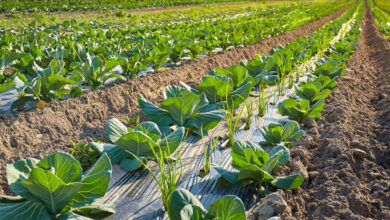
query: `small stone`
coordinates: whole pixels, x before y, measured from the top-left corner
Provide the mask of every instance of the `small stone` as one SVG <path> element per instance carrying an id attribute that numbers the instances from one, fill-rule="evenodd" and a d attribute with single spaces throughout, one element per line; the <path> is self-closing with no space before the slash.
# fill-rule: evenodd
<path id="1" fill-rule="evenodd" d="M 340 147 L 336 146 L 332 146 L 330 149 L 330 151 L 336 154 L 342 153 L 341 152 L 341 151 Z"/>
<path id="2" fill-rule="evenodd" d="M 274 192 L 274 193 L 269 194 L 265 199 L 259 206 L 255 207 L 253 212 L 257 217 L 258 220 L 266 220 L 272 217 L 277 216 L 280 214 L 284 213 L 284 212 L 287 208 L 287 204 L 286 202 L 278 192 Z"/>
<path id="3" fill-rule="evenodd" d="M 247 220 L 256 220 L 256 216 L 252 215 L 247 213 L 246 216 L 247 214 Z"/>
<path id="4" fill-rule="evenodd" d="M 307 131 L 308 134 L 311 134 L 315 136 L 320 136 L 320 135 L 317 128 L 315 127 L 312 128 L 308 130 Z"/>
<path id="5" fill-rule="evenodd" d="M 316 122 L 313 118 L 307 117 L 301 122 L 305 125 L 305 126 L 310 128 L 317 127 L 317 123 Z"/>
<path id="6" fill-rule="evenodd" d="M 303 176 L 306 181 L 309 177 L 308 172 L 306 168 L 303 164 L 299 159 L 300 158 L 294 158 L 292 161 L 291 166 L 292 170 L 294 173 L 298 173 Z"/>
<path id="7" fill-rule="evenodd" d="M 379 96 L 380 99 L 387 99 L 388 97 L 389 96 L 385 93 L 381 93 Z"/>
<path id="8" fill-rule="evenodd" d="M 299 146 L 303 146 L 305 147 L 309 146 L 314 142 L 314 138 L 313 137 L 308 135 L 305 135 L 300 139 L 291 143 L 291 146 L 295 147 Z"/>
<path id="9" fill-rule="evenodd" d="M 313 179 L 317 178 L 320 174 L 320 173 L 316 171 L 312 171 L 309 173 L 309 177 L 312 179 Z"/>
<path id="10" fill-rule="evenodd" d="M 361 159 L 373 159 L 373 157 L 368 153 L 367 152 L 360 149 L 354 149 L 353 148 L 352 153 L 355 157 L 357 157 Z"/>
<path id="11" fill-rule="evenodd" d="M 386 98 L 388 99 L 383 99 L 377 102 L 376 107 L 379 109 L 384 109 L 386 108 L 386 104 L 387 106 L 389 102 L 390 104 L 390 98 Z"/>
<path id="12" fill-rule="evenodd" d="M 302 159 L 306 158 L 306 153 L 302 147 L 300 146 L 292 149 L 291 149 L 290 153 L 291 157 L 300 157 Z"/>
<path id="13" fill-rule="evenodd" d="M 39 139 L 43 138 L 43 134 L 38 134 L 37 133 L 36 138 Z"/>

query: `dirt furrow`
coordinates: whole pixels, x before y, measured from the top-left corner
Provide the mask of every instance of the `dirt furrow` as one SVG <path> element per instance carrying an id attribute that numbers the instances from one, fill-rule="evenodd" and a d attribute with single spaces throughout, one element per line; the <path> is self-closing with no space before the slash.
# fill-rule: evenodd
<path id="1" fill-rule="evenodd" d="M 187 83 L 199 83 L 200 77 L 209 73 L 209 71 L 218 67 L 227 67 L 239 63 L 244 59 L 254 59 L 258 53 L 267 53 L 273 48 L 279 45 L 284 45 L 299 38 L 307 36 L 326 23 L 340 16 L 348 8 L 344 8 L 328 16 L 289 32 L 280 35 L 274 38 L 266 39 L 244 48 L 236 48 L 219 54 L 208 56 L 162 72 L 152 74 L 122 83 L 117 83 L 106 87 L 98 91 L 84 94 L 77 98 L 61 101 L 30 112 L 11 117 L 7 116 L 0 116 L 0 193 L 9 192 L 6 187 L 5 174 L 6 163 L 12 163 L 20 158 L 34 157 L 38 158 L 56 151 L 71 151 L 69 139 L 77 141 L 91 138 L 105 140 L 105 124 L 110 118 L 115 117 L 125 119 L 139 112 L 136 96 L 139 94 L 156 103 L 162 99 L 162 90 L 167 85 L 178 85 L 180 80 Z"/>
<path id="2" fill-rule="evenodd" d="M 297 143 L 298 147 L 292 150 L 292 155 L 297 155 L 294 151 L 300 151 L 301 158 L 309 173 L 309 180 L 297 191 L 285 191 L 283 195 L 291 209 L 285 216 L 301 219 L 368 219 L 390 219 L 390 44 L 379 31 L 371 12 L 366 8 L 359 44 L 353 56 L 347 63 L 347 70 L 344 76 L 339 78 L 337 88 L 332 91 L 324 110 L 323 119 L 318 121 L 318 127 L 308 131 L 304 139 Z"/>

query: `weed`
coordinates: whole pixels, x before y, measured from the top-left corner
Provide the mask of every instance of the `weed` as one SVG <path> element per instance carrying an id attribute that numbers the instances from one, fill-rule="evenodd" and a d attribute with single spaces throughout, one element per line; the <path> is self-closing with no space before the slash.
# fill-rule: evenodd
<path id="1" fill-rule="evenodd" d="M 286 75 L 282 74 L 280 82 L 277 87 L 277 89 L 279 96 L 284 96 L 285 92 L 286 84 Z"/>
<path id="2" fill-rule="evenodd" d="M 252 120 L 253 112 L 253 104 L 252 102 L 248 102 L 246 105 L 247 113 L 245 120 L 246 124 L 245 123 L 245 128 L 243 129 L 248 130 L 250 128 Z"/>
<path id="3" fill-rule="evenodd" d="M 175 190 L 179 183 L 181 177 L 183 173 L 185 165 L 184 166 L 181 159 L 182 155 L 182 149 L 185 141 L 184 140 L 178 150 L 177 154 L 176 159 L 170 158 L 171 153 L 169 151 L 170 148 L 167 141 L 167 151 L 162 150 L 159 144 L 156 148 L 151 147 L 152 153 L 153 153 L 158 166 L 158 174 L 154 174 L 151 167 L 149 167 L 143 159 L 138 157 L 134 154 L 130 152 L 149 172 L 152 176 L 156 183 L 160 191 L 163 203 L 164 209 L 168 214 L 169 219 L 171 219 L 171 212 L 169 208 L 169 204 L 171 203 L 172 194 Z"/>
<path id="4" fill-rule="evenodd" d="M 273 99 L 272 102 L 270 102 L 271 105 L 275 105 L 276 104 L 277 94 L 278 90 L 274 90 L 273 95 L 272 94 Z"/>
<path id="5" fill-rule="evenodd" d="M 211 155 L 213 152 L 220 136 L 220 134 L 221 130 L 216 137 L 209 151 L 209 147 L 206 145 L 205 145 L 203 133 L 203 129 L 201 128 L 202 145 L 204 149 L 204 157 L 203 166 L 203 170 L 200 171 L 200 175 L 203 176 L 207 175 L 210 171 L 210 159 Z"/>
<path id="6" fill-rule="evenodd" d="M 127 117 L 126 119 L 122 120 L 121 121 L 121 122 L 129 125 L 129 127 L 136 127 L 140 122 L 140 113 L 138 113 L 137 116 L 132 116 L 129 118 Z"/>
<path id="7" fill-rule="evenodd" d="M 226 106 L 225 117 L 226 117 L 228 132 L 228 137 L 230 146 L 233 146 L 234 141 L 234 137 L 237 126 L 242 114 L 247 101 L 246 101 L 239 111 L 235 119 L 234 116 L 234 108 L 229 108 L 228 103 Z"/>
<path id="8" fill-rule="evenodd" d="M 259 117 L 263 117 L 266 113 L 267 111 L 267 107 L 270 101 L 270 100 L 267 96 L 264 88 L 261 84 L 259 88 L 258 103 L 257 102 L 258 115 Z"/>
<path id="9" fill-rule="evenodd" d="M 289 81 L 288 88 L 291 89 L 293 88 L 294 84 L 294 75 L 290 75 L 289 77 Z"/>
<path id="10" fill-rule="evenodd" d="M 89 168 L 96 160 L 100 155 L 97 151 L 92 148 L 89 144 L 83 141 L 75 142 L 73 140 L 69 139 L 70 142 L 72 143 L 73 147 L 71 154 L 73 156 L 79 161 L 83 170 Z"/>

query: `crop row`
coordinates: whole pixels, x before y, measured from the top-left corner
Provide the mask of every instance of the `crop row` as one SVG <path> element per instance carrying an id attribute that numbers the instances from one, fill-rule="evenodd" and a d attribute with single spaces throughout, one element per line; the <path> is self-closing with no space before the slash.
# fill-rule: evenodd
<path id="1" fill-rule="evenodd" d="M 74 0 L 53 0 L 47 1 L 35 0 L 37 1 L 29 0 L 5 0 L 0 3 L 0 13 L 13 13 L 22 12 L 20 13 L 39 12 L 41 11 L 46 12 L 69 11 L 79 11 L 102 10 L 131 9 L 151 8 L 164 7 L 187 5 L 212 4 L 216 3 L 235 2 L 245 2 L 250 0 L 129 0 L 125 1 L 117 0 L 85 0 L 81 2 Z"/>
<path id="2" fill-rule="evenodd" d="M 385 11 L 389 13 L 390 13 L 390 2 L 386 0 L 374 0 L 373 3 L 380 8 Z"/>
<path id="3" fill-rule="evenodd" d="M 368 0 L 368 5 L 371 9 L 371 10 L 375 17 L 376 22 L 379 28 L 382 33 L 389 38 L 390 38 L 390 14 L 389 14 L 377 6 L 378 5 L 373 4 L 373 2 L 372 0 Z"/>
<path id="4" fill-rule="evenodd" d="M 233 171 L 218 167 L 214 167 L 223 178 L 233 185 L 242 186 L 254 183 L 260 194 L 264 196 L 277 188 L 292 189 L 299 187 L 305 179 L 299 174 L 282 177 L 273 176 L 273 170 L 277 167 L 285 165 L 290 159 L 289 146 L 291 141 L 298 139 L 304 134 L 299 125 L 305 117 L 320 118 L 325 99 L 336 83 L 335 79 L 344 73 L 345 62 L 352 54 L 357 44 L 364 7 L 361 1 L 335 21 L 327 24 L 305 39 L 300 39 L 283 47 L 278 47 L 271 51 L 270 56 L 258 56 L 255 60 L 249 61 L 224 69 L 218 68 L 202 78 L 202 82 L 196 89 L 188 86 L 167 86 L 164 91 L 164 99 L 158 107 L 139 96 L 139 103 L 141 108 L 151 121 L 141 123 L 130 129 L 116 119 L 111 119 L 106 125 L 107 137 L 111 143 L 90 143 L 102 156 L 84 175 L 78 161 L 70 155 L 63 153 L 55 153 L 40 160 L 26 159 L 7 166 L 7 180 L 16 197 L 0 196 L 0 213 L 3 218 L 22 219 L 28 217 L 34 219 L 85 219 L 108 216 L 116 210 L 108 205 L 91 203 L 105 194 L 110 180 L 111 163 L 120 163 L 122 168 L 127 171 L 145 168 L 149 170 L 160 190 L 164 206 L 170 219 L 191 219 L 224 218 L 245 219 L 245 209 L 242 200 L 235 196 L 226 196 L 216 201 L 206 209 L 194 195 L 183 189 L 176 189 L 183 171 L 181 164 L 181 155 L 182 143 L 187 135 L 207 135 L 207 131 L 216 127 L 222 119 L 226 119 L 230 141 Z M 284 96 L 285 87 L 293 88 L 295 82 L 290 79 L 300 82 L 295 88 L 296 96 L 286 99 L 278 105 L 279 113 L 289 117 L 282 123 L 273 123 L 260 129 L 264 137 L 264 141 L 259 143 L 246 142 L 234 139 L 235 128 L 251 91 L 256 89 L 260 100 L 267 86 L 278 87 L 279 96 Z M 306 81 L 300 80 L 298 68 L 318 56 L 322 56 L 306 76 Z M 156 160 L 158 167 L 159 175 L 155 175 L 146 160 Z M 210 151 L 205 149 L 205 171 L 210 169 L 208 161 Z M 343 38 L 330 46 L 328 45 L 339 36 Z M 238 117 L 234 120 L 234 111 L 239 111 Z M 258 111 L 259 117 L 265 112 Z M 259 100 L 258 106 L 263 106 Z M 176 155 L 175 160 L 170 155 Z"/>
<path id="5" fill-rule="evenodd" d="M 261 39 L 271 37 L 292 29 L 331 13 L 350 3 L 343 1 L 336 4 L 310 4 L 306 3 L 256 9 L 244 15 L 229 19 L 218 19 L 214 16 L 184 21 L 134 26 L 130 25 L 100 24 L 95 23 L 85 24 L 78 24 L 74 21 L 67 21 L 62 24 L 48 27 L 31 25 L 17 30 L 6 30 L 1 34 L 0 47 L 0 93 L 16 87 L 20 98 L 13 104 L 14 108 L 28 101 L 36 103 L 41 100 L 47 102 L 62 98 L 66 95 L 76 96 L 82 93 L 82 88 L 86 87 L 91 90 L 96 90 L 108 80 L 114 78 L 122 79 L 135 77 L 147 70 L 158 71 L 163 65 L 178 65 L 186 56 L 195 59 L 200 55 L 213 53 L 218 48 L 223 50 L 256 42 Z M 112 70 L 120 65 L 120 74 Z"/>

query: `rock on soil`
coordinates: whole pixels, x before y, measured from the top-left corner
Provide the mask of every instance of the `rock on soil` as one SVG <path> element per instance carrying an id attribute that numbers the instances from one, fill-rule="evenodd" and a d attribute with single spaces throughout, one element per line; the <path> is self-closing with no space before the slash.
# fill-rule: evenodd
<path id="1" fill-rule="evenodd" d="M 279 215 L 284 213 L 288 208 L 286 201 L 282 197 L 279 192 L 275 192 L 268 195 L 263 200 L 263 201 L 258 204 L 251 210 L 247 212 L 248 219 L 259 220 L 266 220 L 275 216 L 279 216 Z"/>

